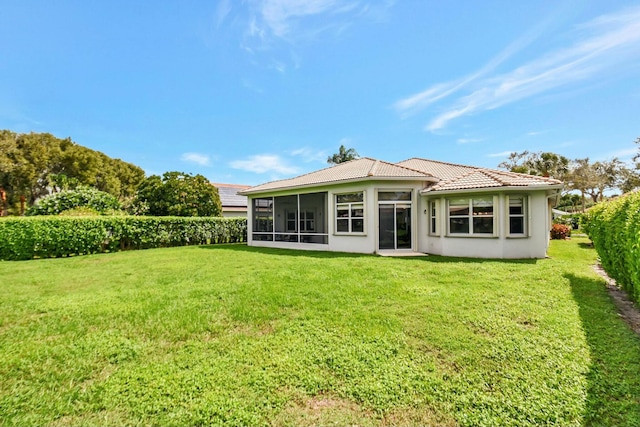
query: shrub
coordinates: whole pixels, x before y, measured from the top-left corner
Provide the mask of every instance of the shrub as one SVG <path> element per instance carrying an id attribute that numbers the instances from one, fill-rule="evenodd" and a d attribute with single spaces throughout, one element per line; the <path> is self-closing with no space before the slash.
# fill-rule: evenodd
<path id="1" fill-rule="evenodd" d="M 563 240 L 570 236 L 571 232 L 570 228 L 567 226 L 563 224 L 554 224 L 552 225 L 551 234 L 551 239 L 559 239 Z"/>
<path id="2" fill-rule="evenodd" d="M 562 224 L 566 225 L 572 229 L 576 230 L 580 228 L 582 215 L 580 212 L 575 214 L 567 215 L 553 219 L 553 224 Z"/>
<path id="3" fill-rule="evenodd" d="M 121 210 L 121 206 L 117 199 L 109 193 L 103 192 L 93 188 L 85 187 L 81 187 L 74 190 L 66 190 L 43 197 L 27 210 L 26 216 L 43 215 L 57 215 L 62 212 L 77 208 L 89 208 L 101 213 L 111 210 Z"/>
<path id="4" fill-rule="evenodd" d="M 103 216 L 81 217 L 48 216 L 36 217 L 7 218 L 0 220 L 0 260 L 19 260 L 77 255 L 133 249 L 140 249 L 201 244 L 241 242 L 246 241 L 246 230 L 247 222 L 245 218 L 199 217 L 163 217 Z"/>
<path id="5" fill-rule="evenodd" d="M 76 207 L 78 208 L 74 208 L 63 211 L 59 213 L 59 216 L 99 216 L 100 214 L 99 212 L 94 209 L 87 207 Z"/>
<path id="6" fill-rule="evenodd" d="M 600 203 L 592 208 L 583 216 L 583 228 L 593 242 L 600 258 L 601 263 L 606 272 L 637 301 L 640 302 L 640 191 L 608 201 Z"/>

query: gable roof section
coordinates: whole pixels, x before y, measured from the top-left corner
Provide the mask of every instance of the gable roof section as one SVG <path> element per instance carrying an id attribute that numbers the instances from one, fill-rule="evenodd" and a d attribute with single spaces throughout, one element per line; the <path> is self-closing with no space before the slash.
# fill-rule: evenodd
<path id="1" fill-rule="evenodd" d="M 412 158 L 398 163 L 396 164 L 407 167 L 427 173 L 439 178 L 441 180 L 448 180 L 465 174 L 478 168 L 470 166 L 443 162 L 419 158 Z"/>
<path id="2" fill-rule="evenodd" d="M 245 195 L 264 192 L 316 186 L 322 185 L 373 179 L 390 180 L 412 180 L 437 182 L 437 178 L 427 172 L 415 170 L 402 165 L 398 165 L 366 157 L 346 162 L 296 177 L 282 180 L 274 181 L 259 185 L 240 192 Z"/>
<path id="3" fill-rule="evenodd" d="M 441 191 L 471 190 L 502 187 L 543 187 L 558 188 L 562 186 L 562 182 L 551 178 L 491 169 L 460 165 L 417 158 L 413 158 L 399 163 L 442 178 L 439 182 L 423 190 L 423 193 Z"/>
<path id="4" fill-rule="evenodd" d="M 240 195 L 237 192 L 250 188 L 250 186 L 234 184 L 230 184 L 212 183 L 212 185 L 218 189 L 220 200 L 223 207 L 242 207 L 246 208 L 248 204 L 246 196 Z"/>

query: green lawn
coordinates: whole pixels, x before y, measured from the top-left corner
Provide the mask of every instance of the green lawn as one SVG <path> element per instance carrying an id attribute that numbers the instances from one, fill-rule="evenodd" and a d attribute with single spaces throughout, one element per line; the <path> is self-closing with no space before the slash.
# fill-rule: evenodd
<path id="1" fill-rule="evenodd" d="M 238 245 L 174 248 L 33 261 L 0 262 L 0 425 L 408 425 L 640 425 L 640 340 L 618 317 L 601 279 L 590 269 L 597 256 L 584 239 L 552 242 L 551 259 L 532 261 L 489 261 L 436 257 L 400 258 L 260 249 Z"/>

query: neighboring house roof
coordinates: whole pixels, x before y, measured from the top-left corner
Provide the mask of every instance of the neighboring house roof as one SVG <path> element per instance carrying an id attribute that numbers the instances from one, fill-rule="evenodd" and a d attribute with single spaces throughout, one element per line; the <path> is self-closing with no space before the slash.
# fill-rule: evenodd
<path id="1" fill-rule="evenodd" d="M 571 215 L 571 213 L 557 209 L 553 208 L 552 210 L 552 214 L 555 216 L 560 216 Z"/>
<path id="2" fill-rule="evenodd" d="M 562 182 L 551 178 L 449 163 L 417 158 L 410 159 L 394 164 L 365 157 L 340 164 L 293 178 L 265 183 L 241 192 L 241 194 L 250 194 L 343 182 L 356 181 L 367 179 L 420 180 L 432 183 L 424 189 L 422 193 L 488 189 L 502 187 L 537 187 L 558 188 L 562 187 Z"/>
<path id="3" fill-rule="evenodd" d="M 246 208 L 248 203 L 246 196 L 240 195 L 237 192 L 250 188 L 250 186 L 244 185 L 230 184 L 212 183 L 212 185 L 216 187 L 218 191 L 223 208 Z M 225 209 L 228 210 L 235 210 L 233 209 Z"/>
<path id="4" fill-rule="evenodd" d="M 304 187 L 310 187 L 325 184 L 358 181 L 367 179 L 384 180 L 412 180 L 436 182 L 437 178 L 428 173 L 419 171 L 400 165 L 365 157 L 342 163 L 293 178 L 269 182 L 251 188 L 240 193 L 249 194 Z"/>

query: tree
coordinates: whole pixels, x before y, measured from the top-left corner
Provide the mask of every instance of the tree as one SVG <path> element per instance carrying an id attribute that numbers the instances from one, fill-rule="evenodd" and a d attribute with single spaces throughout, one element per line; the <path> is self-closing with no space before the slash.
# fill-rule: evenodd
<path id="1" fill-rule="evenodd" d="M 569 178 L 569 183 L 571 188 L 580 192 L 582 203 L 582 211 L 586 210 L 586 203 L 585 196 L 590 188 L 592 188 L 597 178 L 595 171 L 587 157 L 583 159 L 577 159 L 573 161 L 571 172 Z"/>
<path id="2" fill-rule="evenodd" d="M 218 191 L 204 176 L 187 174 L 180 172 L 165 172 L 163 176 L 153 175 L 145 179 L 139 186 L 132 208 L 138 212 L 143 212 L 148 215 L 161 216 L 220 216 L 222 209 Z"/>
<path id="3" fill-rule="evenodd" d="M 638 153 L 633 157 L 633 161 L 636 162 L 636 169 L 640 169 L 640 137 L 639 137 L 633 142 L 638 145 Z"/>
<path id="4" fill-rule="evenodd" d="M 529 174 L 530 169 L 527 163 L 531 155 L 531 153 L 527 151 L 520 152 L 522 153 L 514 152 L 510 153 L 508 158 L 504 161 L 499 164 L 498 167 L 508 170 L 512 172 Z"/>
<path id="5" fill-rule="evenodd" d="M 621 181 L 621 172 L 624 167 L 623 163 L 618 158 L 614 158 L 607 161 L 597 161 L 592 166 L 595 172 L 596 179 L 593 184 L 593 188 L 590 189 L 589 194 L 594 202 L 594 203 L 603 200 L 605 191 L 619 188 Z"/>
<path id="6" fill-rule="evenodd" d="M 640 187 L 640 176 L 638 164 L 636 167 L 638 169 L 633 170 L 623 166 L 621 170 L 620 182 L 619 187 L 622 192 L 626 193 Z"/>
<path id="7" fill-rule="evenodd" d="M 619 159 L 615 158 L 605 161 L 599 161 L 591 163 L 588 158 L 574 160 L 571 166 L 571 170 L 568 176 L 569 185 L 571 189 L 580 191 L 582 198 L 582 210 L 586 208 L 585 196 L 589 195 L 594 203 L 596 203 L 604 199 L 604 192 L 617 188 L 621 188 L 625 177 L 624 171 L 627 170 Z"/>
<path id="8" fill-rule="evenodd" d="M 570 162 L 568 158 L 551 152 L 541 152 L 533 153 L 526 151 L 519 153 L 513 152 L 509 155 L 508 159 L 497 166 L 515 172 L 548 177 L 552 177 L 559 180 L 564 181 L 569 171 L 569 166 Z"/>
<path id="9" fill-rule="evenodd" d="M 0 131 L 0 214 L 4 214 L 12 209 L 16 212 L 18 203 L 31 205 L 38 199 L 49 194 L 84 186 L 90 186 L 109 193 L 122 199 L 133 196 L 139 184 L 144 178 L 144 172 L 141 168 L 118 159 L 113 159 L 102 153 L 74 143 L 70 138 L 60 139 L 48 133 L 38 133 L 18 134 L 5 129 Z"/>
<path id="10" fill-rule="evenodd" d="M 354 148 L 346 149 L 344 145 L 340 145 L 338 153 L 334 154 L 327 159 L 327 163 L 332 164 L 338 164 L 353 160 L 359 158 L 359 155 Z"/>
<path id="11" fill-rule="evenodd" d="M 11 202 L 11 175 L 16 166 L 14 159 L 17 153 L 16 134 L 7 130 L 0 130 L 0 216 L 3 216 L 7 214 L 9 205 Z"/>
<path id="12" fill-rule="evenodd" d="M 573 193 L 569 193 L 562 195 L 562 196 L 558 205 L 560 209 L 561 208 L 565 208 L 562 210 L 567 210 L 571 212 L 575 212 L 579 203 L 581 203 L 581 195 Z M 568 209 L 569 206 L 572 209 Z"/>

